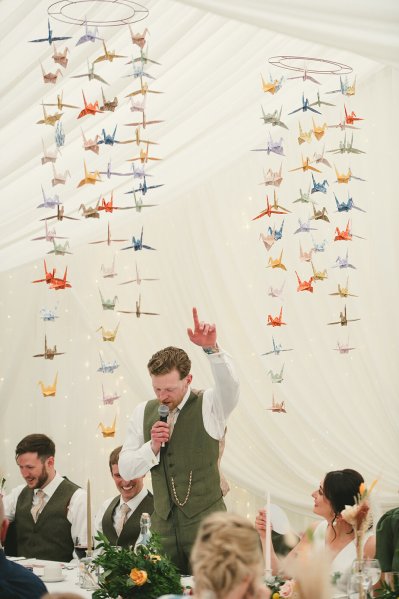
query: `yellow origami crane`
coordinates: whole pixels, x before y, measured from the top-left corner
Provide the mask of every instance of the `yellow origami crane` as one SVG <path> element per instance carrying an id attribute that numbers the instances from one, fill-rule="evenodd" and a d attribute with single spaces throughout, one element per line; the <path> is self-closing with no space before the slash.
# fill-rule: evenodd
<path id="1" fill-rule="evenodd" d="M 116 415 L 115 417 L 112 426 L 108 427 L 106 426 L 101 422 L 99 423 L 99 427 L 101 430 L 102 434 L 104 438 L 110 437 L 114 437 L 115 435 L 116 430 L 115 426 L 116 422 Z"/>
<path id="2" fill-rule="evenodd" d="M 302 166 L 292 169 L 291 168 L 289 172 L 300 171 L 304 172 L 310 170 L 320 173 L 323 172 L 310 165 L 310 158 L 308 157 L 304 158 L 302 154 Z"/>
<path id="3" fill-rule="evenodd" d="M 312 118 L 313 126 L 313 131 L 314 135 L 318 141 L 324 136 L 325 132 L 328 127 L 327 122 L 322 125 L 317 125 L 315 122 L 314 118 Z"/>
<path id="4" fill-rule="evenodd" d="M 56 395 L 56 391 L 58 378 L 58 372 L 55 377 L 53 385 L 45 386 L 43 382 L 41 381 L 38 382 L 38 385 L 40 385 L 43 397 L 47 397 L 54 396 Z"/>
<path id="5" fill-rule="evenodd" d="M 94 185 L 96 182 L 100 182 L 102 181 L 100 177 L 100 175 L 98 171 L 90 172 L 87 170 L 87 166 L 84 160 L 84 169 L 85 177 L 79 183 L 77 187 L 81 187 L 85 185 L 86 184 L 90 184 Z"/>
<path id="6" fill-rule="evenodd" d="M 271 257 L 269 257 L 269 259 L 267 268 L 270 267 L 274 269 L 275 268 L 280 268 L 283 270 L 287 270 L 285 265 L 282 262 L 282 260 L 283 250 L 282 250 L 279 257 L 275 259 L 274 259 Z"/>
<path id="7" fill-rule="evenodd" d="M 37 121 L 37 124 L 44 124 L 52 126 L 54 126 L 57 121 L 61 118 L 63 114 L 62 112 L 58 112 L 52 115 L 47 114 L 47 112 L 45 108 L 45 106 L 42 102 L 43 115 L 43 119 Z"/>
<path id="8" fill-rule="evenodd" d="M 93 64 L 104 61 L 114 62 L 112 61 L 116 58 L 124 58 L 127 56 L 123 55 L 118 55 L 113 51 L 108 51 L 108 50 L 104 41 L 103 42 L 104 54 L 100 56 L 93 61 Z"/>
<path id="9" fill-rule="evenodd" d="M 118 331 L 119 326 L 119 322 L 118 324 L 114 330 L 107 330 L 102 326 L 99 327 L 96 332 L 101 331 L 102 335 L 103 341 L 114 342 Z"/>
<path id="10" fill-rule="evenodd" d="M 314 266 L 313 262 L 311 261 L 312 268 L 313 272 L 313 277 L 315 281 L 320 280 L 318 281 L 322 281 L 328 278 L 327 268 L 322 271 L 317 271 Z"/>
<path id="11" fill-rule="evenodd" d="M 309 143 L 311 142 L 312 138 L 312 130 L 310 130 L 307 132 L 306 132 L 302 130 L 300 122 L 299 123 L 299 129 L 298 144 L 300 145 L 306 142 Z"/>

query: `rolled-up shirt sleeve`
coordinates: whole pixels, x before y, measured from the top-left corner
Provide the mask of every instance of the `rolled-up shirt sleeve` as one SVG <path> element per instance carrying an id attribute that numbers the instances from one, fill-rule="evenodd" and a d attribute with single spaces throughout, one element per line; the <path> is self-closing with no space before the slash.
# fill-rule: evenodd
<path id="1" fill-rule="evenodd" d="M 237 405 L 239 398 L 239 391 L 240 387 L 239 382 L 231 356 L 221 349 L 220 352 L 208 355 L 209 360 L 214 380 L 214 386 L 206 390 L 203 397 L 203 419 L 205 428 L 212 437 L 219 440 L 223 437 L 228 417 Z"/>
<path id="2" fill-rule="evenodd" d="M 129 480 L 143 476 L 154 466 L 159 463 L 159 457 L 154 454 L 151 447 L 151 441 L 144 443 L 143 423 L 146 401 L 138 405 L 133 412 L 128 425 L 126 439 L 120 454 L 118 464 L 120 474 L 124 480 Z"/>

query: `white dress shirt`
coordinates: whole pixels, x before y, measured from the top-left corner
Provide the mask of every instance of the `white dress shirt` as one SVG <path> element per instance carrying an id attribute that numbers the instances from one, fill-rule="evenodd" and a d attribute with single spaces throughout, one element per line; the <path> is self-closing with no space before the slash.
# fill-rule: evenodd
<path id="1" fill-rule="evenodd" d="M 214 380 L 215 386 L 204 391 L 202 407 L 202 416 L 205 429 L 212 438 L 220 440 L 224 434 L 228 417 L 237 404 L 239 395 L 239 382 L 230 356 L 221 349 L 218 353 L 208 355 Z M 143 424 L 145 407 L 147 402 L 142 402 L 135 408 L 129 422 L 126 439 L 119 457 L 119 472 L 126 481 L 145 475 L 151 468 L 159 463 L 160 454 L 156 455 L 152 452 L 151 441 L 144 443 L 144 437 Z M 179 405 L 179 411 L 176 418 L 187 401 L 191 391 L 190 387 Z"/>
<path id="2" fill-rule="evenodd" d="M 120 496 L 120 501 L 114 512 L 113 517 L 113 524 L 114 528 L 119 519 L 121 504 L 126 503 L 129 507 L 131 512 L 128 512 L 126 520 L 128 520 L 143 500 L 148 494 L 148 490 L 144 487 L 137 495 L 130 500 L 126 502 L 123 501 L 122 496 Z M 96 513 L 94 525 L 95 524 L 96 536 L 98 532 L 103 532 L 102 523 L 103 517 L 107 509 L 112 501 L 113 501 L 114 497 L 112 497 L 105 500 Z"/>
<path id="3" fill-rule="evenodd" d="M 86 542 L 87 536 L 87 498 L 86 491 L 78 488 L 72 496 L 68 507 L 67 518 L 71 525 L 71 537 L 73 541 L 77 538 Z M 3 498 L 4 504 L 5 516 L 11 523 L 15 518 L 16 506 L 19 495 L 27 485 L 23 484 L 14 488 Z M 45 494 L 43 508 L 47 503 L 55 492 L 58 487 L 65 479 L 61 476 L 57 472 L 51 482 L 42 489 Z M 35 489 L 33 499 L 32 506 L 37 504 L 40 500 L 37 496 L 37 489 Z"/>

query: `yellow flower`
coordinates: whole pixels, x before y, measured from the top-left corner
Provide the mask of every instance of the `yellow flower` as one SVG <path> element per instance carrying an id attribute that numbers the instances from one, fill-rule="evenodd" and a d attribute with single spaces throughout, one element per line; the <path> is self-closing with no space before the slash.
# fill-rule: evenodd
<path id="1" fill-rule="evenodd" d="M 141 586 L 145 584 L 147 580 L 148 576 L 146 571 L 142 570 L 137 569 L 139 568 L 135 568 L 133 569 L 132 569 L 129 576 L 132 579 L 136 586 Z"/>
<path id="2" fill-rule="evenodd" d="M 160 555 L 156 554 L 151 554 L 150 556 L 149 554 L 149 558 L 152 562 L 156 562 L 161 560 L 161 559 Z"/>
<path id="3" fill-rule="evenodd" d="M 278 592 L 276 592 L 272 595 L 272 599 L 280 599 L 280 596 Z"/>

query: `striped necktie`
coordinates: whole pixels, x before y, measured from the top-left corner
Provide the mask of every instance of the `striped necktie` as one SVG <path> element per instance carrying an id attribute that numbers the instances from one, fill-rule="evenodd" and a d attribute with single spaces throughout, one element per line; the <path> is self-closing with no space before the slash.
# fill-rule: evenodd
<path id="1" fill-rule="evenodd" d="M 168 417 L 167 422 L 169 426 L 169 438 L 171 438 L 174 428 L 177 418 L 179 410 L 179 408 L 178 407 L 171 411 L 170 410 Z"/>
<path id="2" fill-rule="evenodd" d="M 130 511 L 130 507 L 125 503 L 121 503 L 123 504 L 120 506 L 118 518 L 115 525 L 115 530 L 117 534 L 118 538 L 119 537 L 122 531 L 124 525 L 127 519 L 127 516 Z"/>
<path id="3" fill-rule="evenodd" d="M 35 523 L 36 523 L 41 512 L 45 504 L 45 499 L 46 495 L 42 489 L 38 489 L 36 493 L 36 498 L 37 502 L 32 506 L 31 511 L 32 517 Z"/>

